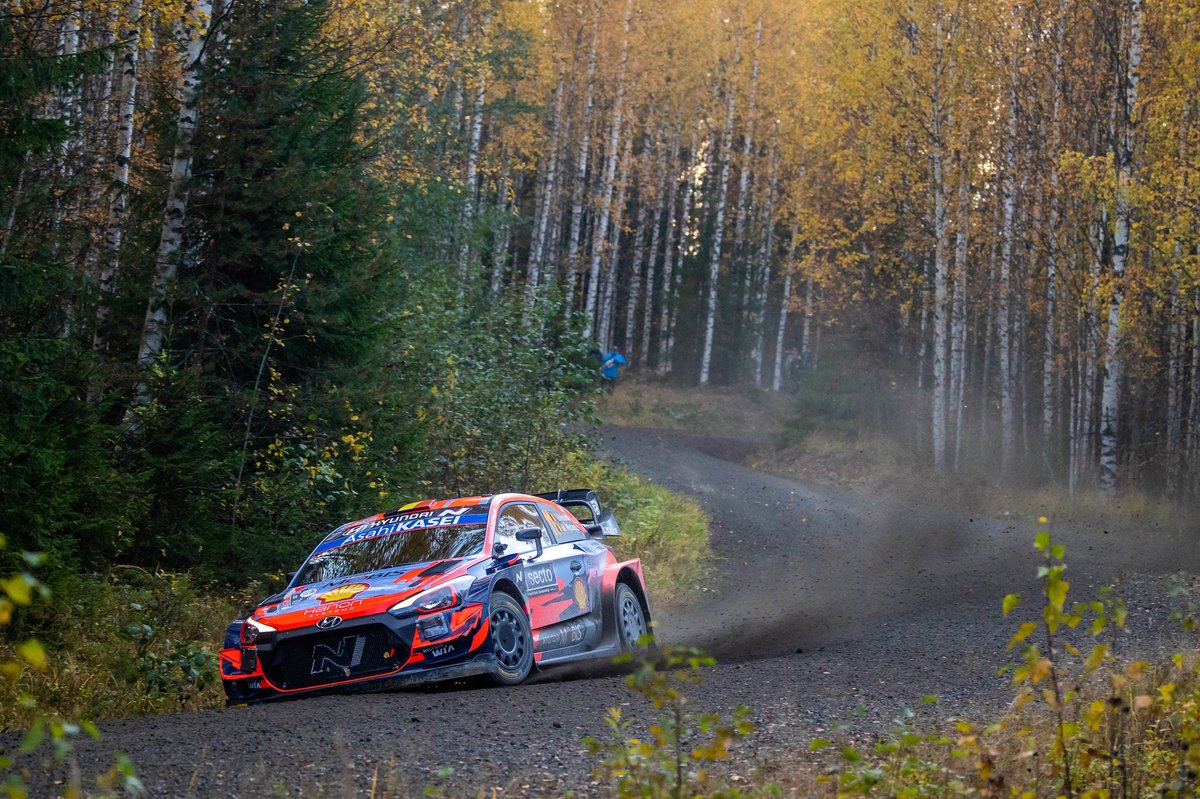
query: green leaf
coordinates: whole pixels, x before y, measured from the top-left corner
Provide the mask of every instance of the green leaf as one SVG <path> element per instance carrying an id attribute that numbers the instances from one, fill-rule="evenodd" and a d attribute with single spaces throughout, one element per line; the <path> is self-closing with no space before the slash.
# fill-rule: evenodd
<path id="1" fill-rule="evenodd" d="M 0 588 L 15 603 L 19 605 L 29 605 L 32 599 L 32 592 L 33 582 L 27 575 L 19 574 L 6 579 L 0 580 Z"/>
<path id="2" fill-rule="evenodd" d="M 30 754 L 41 746 L 44 736 L 44 721 L 40 718 L 35 718 L 33 725 L 23 734 L 19 747 L 20 751 L 24 754 Z"/>
<path id="3" fill-rule="evenodd" d="M 814 752 L 819 751 L 829 746 L 831 744 L 828 740 L 821 738 L 817 738 L 810 743 L 808 748 L 810 752 Z"/>
<path id="4" fill-rule="evenodd" d="M 1010 640 L 1006 648 L 1010 650 L 1020 643 L 1027 639 L 1031 634 L 1037 630 L 1038 626 L 1037 622 L 1026 622 L 1021 625 Z"/>
<path id="5" fill-rule="evenodd" d="M 1045 532 L 1038 532 L 1035 536 L 1034 546 L 1037 551 L 1042 552 L 1046 551 L 1051 543 L 1051 538 L 1049 533 Z"/>
<path id="6" fill-rule="evenodd" d="M 1020 597 L 1016 594 L 1007 594 L 1004 598 L 1002 604 L 1003 615 L 1006 617 L 1020 604 Z"/>
<path id="7" fill-rule="evenodd" d="M 1058 545 L 1053 545 L 1051 548 L 1051 552 L 1052 556 L 1057 560 L 1062 560 L 1065 554 L 1065 546 L 1060 544 Z"/>
<path id="8" fill-rule="evenodd" d="M 43 648 L 39 641 L 35 639 L 29 639 L 18 646 L 17 651 L 19 656 L 32 666 L 40 671 L 44 671 L 47 666 L 47 659 Z"/>

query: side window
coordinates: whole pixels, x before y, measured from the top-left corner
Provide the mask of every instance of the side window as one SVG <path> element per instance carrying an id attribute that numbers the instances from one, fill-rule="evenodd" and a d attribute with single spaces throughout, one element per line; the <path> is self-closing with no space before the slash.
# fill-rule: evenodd
<path id="1" fill-rule="evenodd" d="M 531 527 L 536 527 L 542 530 L 542 547 L 547 548 L 553 545 L 546 533 L 546 528 L 535 506 L 528 503 L 507 504 L 500 512 L 496 525 L 494 540 L 506 545 L 506 554 L 532 552 L 536 550 L 536 545 L 532 542 L 518 541 L 515 536 L 518 531 Z"/>
<path id="2" fill-rule="evenodd" d="M 565 510 L 558 508 L 543 506 L 542 511 L 553 531 L 558 543 L 568 543 L 585 539 L 587 534 L 580 527 L 574 516 Z"/>

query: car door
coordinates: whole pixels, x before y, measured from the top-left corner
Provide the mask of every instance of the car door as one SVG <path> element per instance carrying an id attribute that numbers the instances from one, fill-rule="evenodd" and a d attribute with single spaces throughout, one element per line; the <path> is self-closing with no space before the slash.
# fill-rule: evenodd
<path id="1" fill-rule="evenodd" d="M 506 547 L 506 553 L 520 553 L 523 563 L 514 576 L 529 606 L 531 627 L 535 630 L 552 626 L 586 613 L 590 607 L 590 596 L 586 592 L 587 584 L 583 560 L 570 544 L 560 544 L 552 538 L 547 524 L 535 503 L 517 500 L 506 504 L 500 509 L 495 530 L 495 540 Z M 538 556 L 535 542 L 518 541 L 515 536 L 518 531 L 533 527 L 542 530 L 542 554 Z"/>
<path id="2" fill-rule="evenodd" d="M 558 547 L 563 548 L 572 576 L 570 592 L 575 601 L 577 615 L 589 615 L 598 623 L 602 621 L 601 595 L 603 570 L 608 552 L 606 547 L 589 537 L 584 527 L 573 515 L 563 508 L 547 503 L 538 506 Z"/>

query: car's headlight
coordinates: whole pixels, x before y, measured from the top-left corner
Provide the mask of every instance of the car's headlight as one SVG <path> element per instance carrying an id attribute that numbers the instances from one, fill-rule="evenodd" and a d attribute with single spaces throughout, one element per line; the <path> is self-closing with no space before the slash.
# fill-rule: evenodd
<path id="1" fill-rule="evenodd" d="M 470 576 L 465 576 L 455 579 L 402 601 L 391 607 L 388 612 L 394 615 L 400 615 L 413 610 L 421 614 L 432 613 L 449 609 L 461 605 L 475 578 Z"/>
<path id="2" fill-rule="evenodd" d="M 276 631 L 276 629 L 262 622 L 254 620 L 253 618 L 247 618 L 244 622 L 240 634 L 240 640 L 243 645 L 252 645 L 270 640 Z"/>

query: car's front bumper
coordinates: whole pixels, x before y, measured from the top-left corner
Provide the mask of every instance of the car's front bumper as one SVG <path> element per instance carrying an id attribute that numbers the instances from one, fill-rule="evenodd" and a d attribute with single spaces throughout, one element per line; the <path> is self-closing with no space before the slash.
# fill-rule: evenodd
<path id="1" fill-rule="evenodd" d="M 324 630 L 311 626 L 275 633 L 270 639 L 251 646 L 231 645 L 221 651 L 221 674 L 229 703 L 236 704 L 322 693 L 384 690 L 431 682 L 457 679 L 495 670 L 495 660 L 490 651 L 487 618 L 482 605 L 470 605 L 434 615 L 394 617 L 386 612 L 347 620 L 334 628 Z"/>

